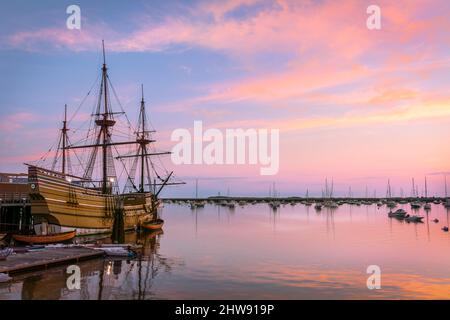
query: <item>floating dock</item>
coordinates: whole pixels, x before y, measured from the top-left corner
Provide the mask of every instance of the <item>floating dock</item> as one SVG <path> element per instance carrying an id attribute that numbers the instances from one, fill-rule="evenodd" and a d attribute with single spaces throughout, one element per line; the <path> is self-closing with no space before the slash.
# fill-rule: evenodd
<path id="1" fill-rule="evenodd" d="M 49 248 L 11 255 L 4 261 L 0 261 L 0 273 L 15 274 L 30 271 L 46 269 L 55 266 L 64 265 L 97 258 L 100 258 L 104 256 L 104 252 L 99 250 L 95 250 L 87 248 L 77 247 L 72 247 L 70 248 Z"/>

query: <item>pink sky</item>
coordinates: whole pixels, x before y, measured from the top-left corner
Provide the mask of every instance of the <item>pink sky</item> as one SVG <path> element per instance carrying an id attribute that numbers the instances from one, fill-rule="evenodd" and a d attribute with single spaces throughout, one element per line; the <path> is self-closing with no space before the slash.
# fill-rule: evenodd
<path id="1" fill-rule="evenodd" d="M 121 20 L 89 16 L 89 4 L 81 4 L 82 9 L 88 7 L 81 32 L 73 33 L 50 20 L 32 27 L 25 23 L 1 37 L 2 47 L 36 56 L 45 54 L 68 55 L 69 60 L 89 52 L 98 54 L 100 39 L 106 38 L 109 51 L 123 64 L 130 60 L 130 54 L 145 55 L 150 60 L 156 55 L 166 55 L 169 61 L 175 54 L 179 75 L 171 79 L 181 90 L 152 104 L 153 118 L 167 120 L 153 123 L 161 131 L 158 138 L 163 141 L 162 147 L 171 148 L 170 133 L 175 128 L 192 128 L 194 120 L 202 120 L 208 128 L 278 128 L 281 132 L 280 173 L 272 177 L 259 177 L 259 166 L 174 166 L 178 176 L 188 177 L 242 177 L 256 194 L 267 193 L 270 181 L 276 181 L 282 194 L 304 193 L 307 187 L 319 194 L 325 177 L 334 178 L 338 189 L 344 194 L 350 185 L 361 194 L 366 185 L 383 195 L 388 177 L 409 194 L 411 176 L 421 182 L 425 175 L 429 175 L 432 193 L 443 194 L 443 176 L 435 173 L 450 172 L 448 141 L 450 134 L 450 56 L 449 1 L 375 1 L 381 9 L 381 30 L 366 29 L 367 7 L 374 1 L 280 1 L 235 0 L 231 1 L 198 1 L 191 4 L 176 3 L 155 18 L 153 8 L 145 7 L 140 10 L 122 9 Z M 1 114 L 5 120 L 0 126 L 3 144 L 12 134 L 24 137 L 40 132 L 47 145 L 53 142 L 51 129 L 57 121 L 42 126 L 42 113 L 37 106 L 18 102 L 17 110 L 9 109 Z M 38 145 L 1 153 L 2 170 L 16 169 L 14 163 L 38 154 Z M 204 183 L 212 193 L 223 192 L 229 187 L 237 193 L 243 190 L 241 181 L 231 180 Z M 136 79 L 128 79 L 118 89 L 122 102 L 136 103 Z M 85 84 L 78 92 L 78 100 L 88 88 Z M 71 92 L 68 99 L 75 99 L 75 94 Z"/>

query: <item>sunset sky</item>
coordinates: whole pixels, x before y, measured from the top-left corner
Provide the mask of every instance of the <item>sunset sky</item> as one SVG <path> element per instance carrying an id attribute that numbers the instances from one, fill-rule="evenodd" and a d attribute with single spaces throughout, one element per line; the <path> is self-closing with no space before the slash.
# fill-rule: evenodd
<path id="1" fill-rule="evenodd" d="M 248 0 L 214 1 L 22 1 L 2 2 L 0 13 L 0 172 L 22 172 L 26 170 L 22 163 L 39 159 L 55 141 L 65 103 L 72 114 L 97 78 L 101 65 L 101 40 L 105 40 L 110 77 L 122 105 L 133 121 L 137 118 L 140 96 L 140 84 L 144 83 L 147 105 L 160 149 L 171 149 L 174 143 L 170 141 L 171 132 L 178 128 L 192 129 L 194 120 L 202 120 L 205 128 L 235 128 L 280 129 L 280 170 L 276 176 L 259 176 L 259 165 L 228 165 L 222 166 L 188 165 L 174 166 L 167 157 L 167 167 L 188 184 L 165 191 L 167 195 L 194 196 L 193 181 L 199 177 L 199 195 L 240 194 L 267 195 L 273 181 L 280 195 L 304 195 L 308 187 L 311 195 L 320 195 L 326 177 L 334 180 L 335 195 L 347 195 L 350 185 L 355 196 L 363 196 L 367 185 L 370 194 L 385 195 L 387 179 L 391 180 L 394 194 L 411 194 L 411 177 L 415 178 L 421 194 L 425 175 L 429 181 L 429 194 L 444 195 L 444 173 L 450 174 L 450 2 L 446 0 L 422 1 L 417 0 L 393 1 L 329 1 L 323 0 L 270 1 Z M 81 7 L 81 30 L 66 29 L 66 7 L 75 3 Z M 366 9 L 371 3 L 381 7 L 381 30 L 368 30 Z M 79 118 L 88 115 L 92 104 L 88 104 Z M 82 119 L 74 118 L 73 127 Z"/>

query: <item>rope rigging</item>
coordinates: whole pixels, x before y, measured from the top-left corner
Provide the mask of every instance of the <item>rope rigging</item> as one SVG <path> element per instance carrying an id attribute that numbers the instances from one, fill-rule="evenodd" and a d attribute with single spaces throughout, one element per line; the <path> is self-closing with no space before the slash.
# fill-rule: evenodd
<path id="1" fill-rule="evenodd" d="M 128 116 L 108 75 L 104 64 L 101 73 L 98 73 L 94 82 L 76 108 L 70 118 L 64 117 L 64 127 L 56 140 L 49 149 L 37 162 L 41 163 L 46 161 L 50 154 L 54 154 L 53 160 L 50 166 L 53 171 L 59 169 L 59 163 L 63 157 L 61 171 L 65 173 L 76 174 L 84 179 L 80 185 L 88 184 L 98 188 L 95 183 L 102 182 L 104 187 L 107 176 L 113 190 L 119 190 L 119 180 L 125 179 L 124 192 L 144 192 L 145 184 L 156 189 L 156 179 L 152 183 L 153 176 L 163 184 L 167 183 L 169 173 L 164 166 L 161 156 L 164 152 L 156 152 L 153 142 L 152 135 L 155 131 L 145 112 L 144 98 L 142 93 L 141 110 L 136 128 L 130 121 Z M 72 124 L 83 118 L 79 116 L 83 107 L 89 99 L 94 99 L 89 118 L 79 123 L 74 129 L 70 129 L 70 140 L 65 126 Z M 118 146 L 129 149 L 127 155 L 134 158 L 129 164 L 123 157 Z M 112 106 L 112 99 L 107 99 L 110 91 L 115 100 L 114 106 L 118 106 L 121 112 L 114 112 Z M 114 160 L 118 160 L 122 167 L 118 177 Z M 136 175 L 139 171 L 141 175 L 141 182 L 136 182 Z M 124 141 L 112 141 L 118 138 L 128 139 Z M 154 162 L 150 156 L 158 158 Z M 142 162 L 138 170 L 139 158 Z M 97 91 L 96 95 L 92 95 L 93 90 Z M 91 148 L 88 153 L 84 148 Z M 153 130 L 147 130 L 148 125 Z M 77 153 L 78 149 L 84 150 Z M 101 175 L 101 179 L 96 178 Z"/>

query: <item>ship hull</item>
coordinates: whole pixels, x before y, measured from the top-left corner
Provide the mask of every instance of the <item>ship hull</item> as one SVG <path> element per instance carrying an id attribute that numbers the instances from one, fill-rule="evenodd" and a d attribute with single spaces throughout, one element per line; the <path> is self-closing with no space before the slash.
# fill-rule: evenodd
<path id="1" fill-rule="evenodd" d="M 40 234 L 64 232 L 75 230 L 77 235 L 105 233 L 111 232 L 114 220 L 114 212 L 117 207 L 117 196 L 102 194 L 99 190 L 94 190 L 66 180 L 63 175 L 37 167 L 29 166 L 29 180 L 31 208 L 36 234 Z M 138 226 L 145 220 L 152 219 L 158 207 L 150 193 L 131 193 L 124 195 L 120 195 L 124 212 L 124 229 L 132 229 Z"/>

